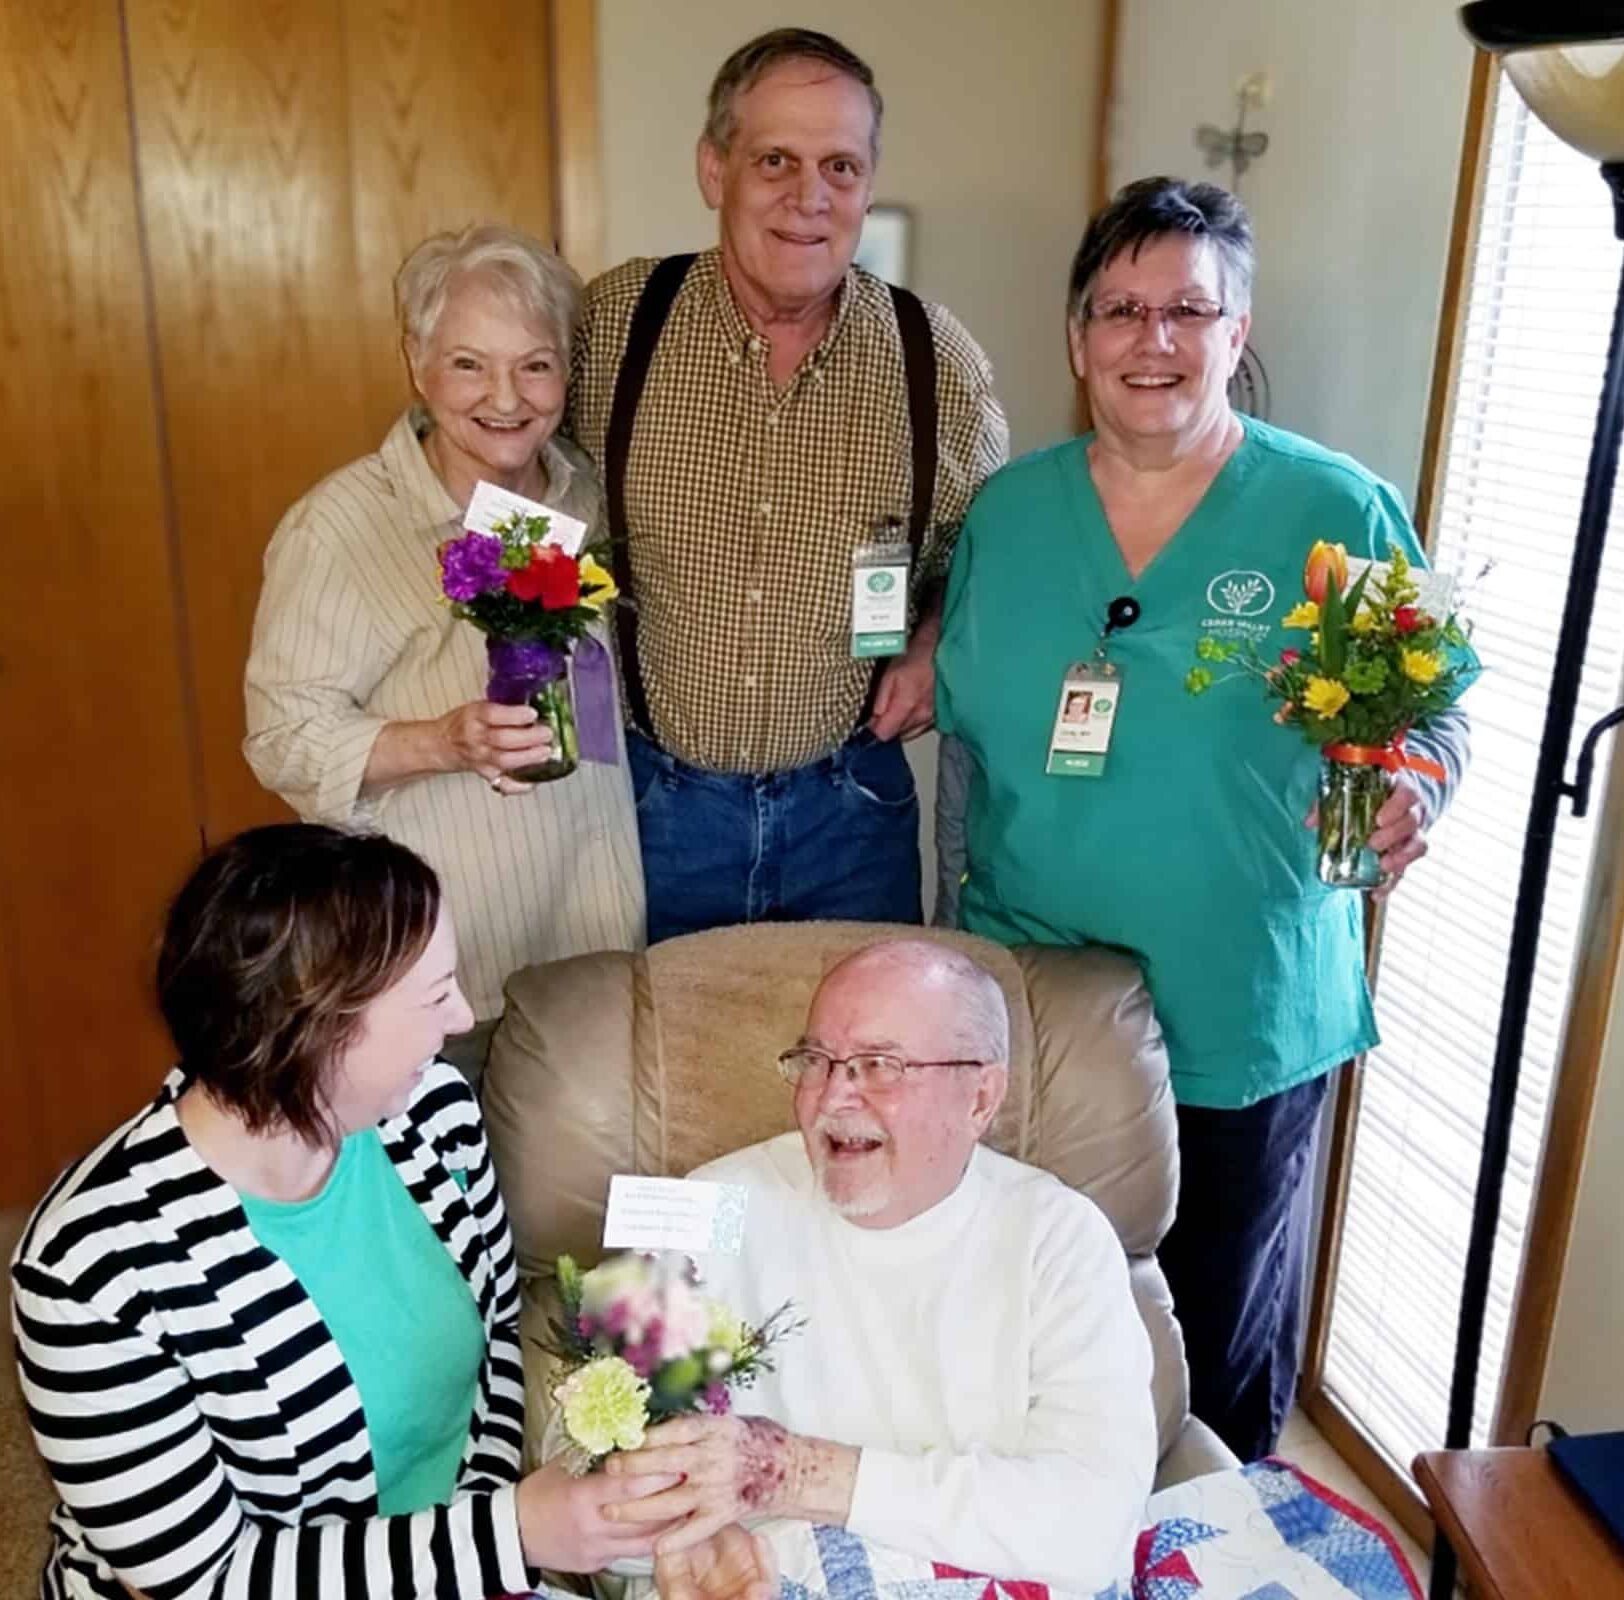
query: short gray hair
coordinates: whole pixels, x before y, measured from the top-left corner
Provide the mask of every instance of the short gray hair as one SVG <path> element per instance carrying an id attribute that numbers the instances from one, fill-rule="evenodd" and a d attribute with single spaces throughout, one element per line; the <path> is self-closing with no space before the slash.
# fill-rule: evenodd
<path id="1" fill-rule="evenodd" d="M 1250 309 L 1255 253 L 1250 217 L 1239 198 L 1216 184 L 1153 176 L 1126 185 L 1090 220 L 1073 262 L 1068 295 L 1068 314 L 1080 317 L 1099 272 L 1126 252 L 1135 258 L 1146 245 L 1160 238 L 1180 235 L 1210 242 L 1216 253 L 1225 308 L 1240 314 Z"/>
<path id="2" fill-rule="evenodd" d="M 946 943 L 920 938 L 886 940 L 862 947 L 837 963 L 825 976 L 825 981 L 845 968 L 882 964 L 899 968 L 923 987 L 947 992 L 953 1005 L 952 1028 L 964 1059 L 1009 1065 L 1010 1025 L 1007 1004 L 1002 987 L 986 967 L 972 957 Z"/>
<path id="3" fill-rule="evenodd" d="M 459 231 L 433 234 L 410 252 L 396 273 L 394 287 L 396 311 L 403 339 L 419 348 L 429 343 L 455 284 L 474 277 L 493 284 L 526 319 L 552 332 L 566 356 L 578 321 L 582 290 L 581 279 L 567 262 L 522 230 L 495 223 L 476 223 Z"/>
<path id="4" fill-rule="evenodd" d="M 870 153 L 877 156 L 884 105 L 871 68 L 857 54 L 829 34 L 802 28 L 779 28 L 759 35 L 732 53 L 719 70 L 709 92 L 704 138 L 721 153 L 727 154 L 737 130 L 736 98 L 756 85 L 774 67 L 792 61 L 819 62 L 856 81 L 867 91 L 873 113 Z"/>

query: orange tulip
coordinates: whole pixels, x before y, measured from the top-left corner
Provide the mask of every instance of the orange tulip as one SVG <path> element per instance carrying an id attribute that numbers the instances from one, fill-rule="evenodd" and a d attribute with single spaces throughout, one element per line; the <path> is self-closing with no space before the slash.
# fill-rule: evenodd
<path id="1" fill-rule="evenodd" d="M 1306 595 L 1316 603 L 1323 605 L 1330 583 L 1334 580 L 1339 593 L 1346 587 L 1348 576 L 1348 561 L 1345 546 L 1316 540 L 1309 553 L 1304 567 L 1303 584 Z"/>

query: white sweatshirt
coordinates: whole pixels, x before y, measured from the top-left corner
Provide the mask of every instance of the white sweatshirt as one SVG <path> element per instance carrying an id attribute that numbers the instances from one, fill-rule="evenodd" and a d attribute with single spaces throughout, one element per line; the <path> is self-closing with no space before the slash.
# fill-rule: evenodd
<path id="1" fill-rule="evenodd" d="M 791 1299 L 808 1326 L 776 1350 L 777 1369 L 734 1397 L 739 1413 L 768 1415 L 792 1431 L 861 1447 L 849 1531 L 904 1552 L 999 1578 L 1035 1580 L 1089 1595 L 1131 1572 L 1133 1546 L 1153 1479 L 1157 1449 L 1149 1341 L 1131 1297 L 1124 1253 L 1111 1225 L 1091 1202 L 1046 1173 L 978 1146 L 956 1191 L 931 1210 L 895 1229 L 868 1229 L 842 1219 L 822 1197 L 799 1134 L 788 1134 L 708 1164 L 693 1177 L 745 1185 L 750 1190 L 742 1254 L 701 1259 L 706 1288 L 754 1323 Z"/>

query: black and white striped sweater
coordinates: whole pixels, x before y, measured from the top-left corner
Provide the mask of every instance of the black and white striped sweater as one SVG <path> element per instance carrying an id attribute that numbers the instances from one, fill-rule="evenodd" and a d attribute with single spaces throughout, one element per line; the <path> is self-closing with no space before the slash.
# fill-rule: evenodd
<path id="1" fill-rule="evenodd" d="M 513 1246 L 474 1098 L 458 1072 L 440 1062 L 426 1071 L 405 1113 L 379 1127 L 384 1144 L 403 1181 L 468 1281 L 487 1333 L 487 1353 L 456 1494 L 450 1505 L 404 1516 L 380 1517 L 370 1444 L 358 1392 L 315 1306 L 285 1264 L 255 1241 L 235 1192 L 202 1163 L 183 1134 L 174 1107 L 185 1080 L 172 1072 L 156 1100 L 61 1177 L 33 1217 L 13 1257 L 13 1313 L 22 1383 L 35 1436 L 60 1494 L 41 1600 L 127 1600 L 126 1585 L 155 1600 L 356 1600 L 363 1596 L 477 1600 L 528 1587 L 513 1501 L 522 1441 L 523 1385 L 517 1334 L 518 1296 Z"/>

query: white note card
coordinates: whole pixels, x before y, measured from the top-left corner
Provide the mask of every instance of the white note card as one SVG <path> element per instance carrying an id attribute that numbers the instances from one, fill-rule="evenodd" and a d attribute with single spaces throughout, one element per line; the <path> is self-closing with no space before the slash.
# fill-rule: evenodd
<path id="1" fill-rule="evenodd" d="M 678 1251 L 693 1255 L 713 1252 L 736 1255 L 742 1247 L 747 1191 L 744 1186 L 668 1178 L 613 1175 L 610 1183 L 603 1238 L 605 1250 Z"/>
<path id="2" fill-rule="evenodd" d="M 1454 608 L 1456 582 L 1451 575 L 1435 570 L 1411 567 L 1410 578 L 1418 590 L 1418 606 L 1440 620 L 1447 618 Z M 1348 563 L 1349 587 L 1368 568 L 1372 569 L 1369 586 L 1385 582 L 1391 570 L 1391 563 L 1374 561 L 1350 556 Z"/>
<path id="3" fill-rule="evenodd" d="M 548 530 L 543 543 L 559 547 L 570 556 L 577 555 L 588 531 L 587 524 L 573 517 L 484 480 L 479 480 L 464 517 L 464 528 L 470 531 L 494 535 L 496 524 L 516 516 L 523 517 L 540 516 L 548 519 Z"/>

